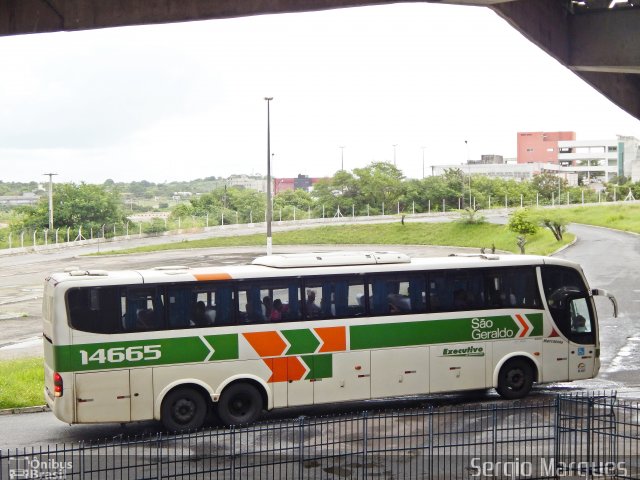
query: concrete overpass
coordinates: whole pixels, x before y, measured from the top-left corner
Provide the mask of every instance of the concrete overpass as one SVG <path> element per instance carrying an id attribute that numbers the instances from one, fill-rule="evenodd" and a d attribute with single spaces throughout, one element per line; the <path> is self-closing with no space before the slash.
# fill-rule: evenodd
<path id="1" fill-rule="evenodd" d="M 412 0 L 412 2 L 441 3 L 489 7 L 526 37 L 634 117 L 640 119 L 640 36 L 637 29 L 640 24 L 640 0 Z M 393 1 L 373 0 L 0 0 L 0 36 L 62 31 L 71 31 L 123 26 L 228 18 L 264 14 L 311 11 L 359 6 L 398 3 Z"/>

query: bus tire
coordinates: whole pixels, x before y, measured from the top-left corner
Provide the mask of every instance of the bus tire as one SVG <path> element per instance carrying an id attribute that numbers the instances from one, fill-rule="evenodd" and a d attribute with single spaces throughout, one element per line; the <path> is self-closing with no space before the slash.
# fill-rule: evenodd
<path id="1" fill-rule="evenodd" d="M 244 382 L 238 382 L 230 385 L 223 391 L 217 405 L 218 415 L 224 425 L 232 425 L 249 424 L 256 420 L 260 415 L 264 406 L 263 398 L 260 392 L 254 385 Z"/>
<path id="2" fill-rule="evenodd" d="M 521 358 L 518 358 L 507 361 L 501 368 L 498 377 L 498 379 L 496 391 L 505 399 L 519 399 L 525 397 L 531 389 L 533 382 L 533 370 L 529 362 Z"/>
<path id="3" fill-rule="evenodd" d="M 166 429 L 172 432 L 192 430 L 200 428 L 203 424 L 207 414 L 207 402 L 199 390 L 189 387 L 183 387 L 172 390 L 168 393 L 163 400 L 161 408 L 161 420 Z"/>

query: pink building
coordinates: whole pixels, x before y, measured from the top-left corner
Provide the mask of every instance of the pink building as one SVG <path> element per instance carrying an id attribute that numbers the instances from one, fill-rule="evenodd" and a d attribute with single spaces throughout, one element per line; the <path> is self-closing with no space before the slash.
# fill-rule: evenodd
<path id="1" fill-rule="evenodd" d="M 518 132 L 517 137 L 517 163 L 558 163 L 558 156 L 559 150 L 558 145 L 558 141 L 572 141 L 576 139 L 576 132 Z"/>

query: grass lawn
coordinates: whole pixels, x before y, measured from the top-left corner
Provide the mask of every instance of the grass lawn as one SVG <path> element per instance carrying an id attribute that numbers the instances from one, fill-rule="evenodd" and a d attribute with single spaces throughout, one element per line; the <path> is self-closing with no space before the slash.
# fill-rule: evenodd
<path id="1" fill-rule="evenodd" d="M 274 233 L 273 238 L 273 245 L 335 245 L 358 244 L 391 245 L 397 244 L 416 245 L 434 245 L 470 247 L 491 249 L 492 244 L 499 250 L 519 252 L 516 242 L 516 235 L 503 226 L 489 223 L 475 224 L 465 224 L 457 222 L 445 223 L 407 223 L 403 226 L 399 221 L 395 223 L 381 224 L 327 226 Z M 148 252 L 166 250 L 236 246 L 244 246 L 265 245 L 265 234 L 254 234 L 241 236 L 225 237 L 165 244 L 117 251 L 105 252 L 101 254 L 120 254 Z M 562 242 L 556 242 L 549 230 L 541 229 L 536 235 L 529 237 L 525 253 L 546 255 L 572 241 L 574 237 L 567 233 Z"/>
<path id="2" fill-rule="evenodd" d="M 0 409 L 16 408 L 29 406 L 42 405 L 45 403 L 43 395 L 44 381 L 44 370 L 42 358 L 28 358 L 24 359 L 0 361 Z"/>
<path id="3" fill-rule="evenodd" d="M 557 212 L 571 222 L 600 226 L 632 232 L 640 233 L 640 204 L 632 204 L 618 203 L 614 205 L 591 206 L 585 207 L 575 207 L 559 210 Z"/>

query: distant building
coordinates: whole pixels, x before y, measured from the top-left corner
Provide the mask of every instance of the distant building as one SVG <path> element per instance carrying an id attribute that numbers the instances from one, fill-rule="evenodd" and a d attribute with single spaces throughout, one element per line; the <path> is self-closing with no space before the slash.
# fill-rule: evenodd
<path id="1" fill-rule="evenodd" d="M 431 167 L 433 176 L 443 175 L 447 169 L 460 169 L 466 175 L 480 175 L 492 178 L 499 178 L 507 180 L 514 180 L 518 181 L 529 180 L 535 175 L 540 174 L 543 170 L 542 165 L 538 164 L 527 164 L 503 163 L 499 164 L 489 163 L 481 163 L 481 161 L 474 161 L 476 162 L 465 164 L 435 165 Z"/>
<path id="2" fill-rule="evenodd" d="M 25 192 L 21 195 L 17 196 L 6 195 L 8 196 L 0 196 L 0 205 L 8 205 L 12 206 L 25 205 L 33 205 L 37 203 L 40 197 L 32 192 Z"/>
<path id="3" fill-rule="evenodd" d="M 518 154 L 516 163 L 499 155 L 482 155 L 481 160 L 471 160 L 465 164 L 432 166 L 432 175 L 442 175 L 446 169 L 455 168 L 461 169 L 465 174 L 480 175 L 497 178 L 521 180 L 527 180 L 538 174 L 545 172 L 554 174 L 566 180 L 569 185 L 574 186 L 579 185 L 581 179 L 583 184 L 602 181 L 607 183 L 614 176 L 625 176 L 635 182 L 640 181 L 640 140 L 631 136 L 619 136 L 615 139 L 605 140 L 575 140 L 575 132 L 517 132 Z"/>
<path id="4" fill-rule="evenodd" d="M 505 160 L 503 156 L 499 155 L 492 154 L 490 155 L 481 155 L 481 160 L 469 160 L 468 163 L 471 164 L 504 164 Z"/>
<path id="5" fill-rule="evenodd" d="M 517 164 L 534 163 L 558 163 L 559 147 L 557 142 L 564 141 L 573 141 L 577 138 L 575 132 L 565 131 L 567 132 L 517 132 Z"/>
<path id="6" fill-rule="evenodd" d="M 232 175 L 224 182 L 229 187 L 233 187 L 249 189 L 255 190 L 261 192 L 266 192 L 267 188 L 267 184 L 266 177 L 260 176 L 238 175 Z"/>
<path id="7" fill-rule="evenodd" d="M 568 170 L 585 176 L 587 182 L 595 180 L 608 181 L 614 176 L 625 176 L 635 182 L 640 180 L 640 145 L 637 138 L 630 136 L 622 136 L 618 135 L 616 139 L 598 140 L 562 141 L 558 142 L 559 150 L 559 164 Z"/>
<path id="8" fill-rule="evenodd" d="M 306 175 L 299 174 L 297 178 L 273 178 L 273 191 L 274 195 L 280 192 L 301 189 L 307 192 L 313 191 L 313 185 L 319 182 L 323 178 L 313 178 Z"/>

